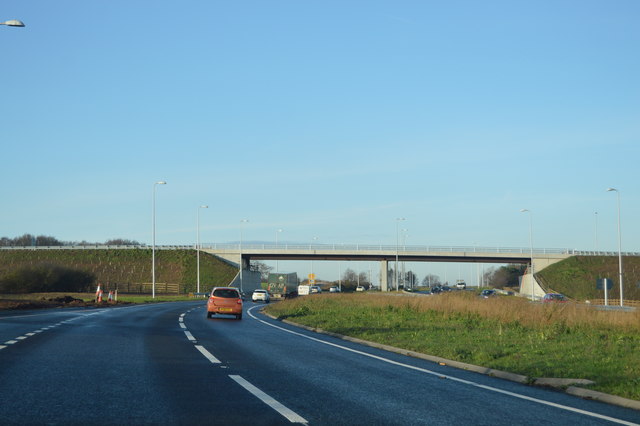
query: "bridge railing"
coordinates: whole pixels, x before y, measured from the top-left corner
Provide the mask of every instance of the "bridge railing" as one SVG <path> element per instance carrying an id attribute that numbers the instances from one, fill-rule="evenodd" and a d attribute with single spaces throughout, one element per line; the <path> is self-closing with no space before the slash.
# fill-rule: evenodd
<path id="1" fill-rule="evenodd" d="M 413 245 L 382 245 L 360 244 L 293 244 L 283 243 L 277 244 L 273 243 L 267 244 L 248 244 L 242 243 L 242 251 L 261 250 L 302 250 L 364 252 L 369 251 L 396 251 L 404 253 L 416 252 L 473 253 L 519 254 L 527 255 L 531 253 L 531 248 L 472 246 L 447 246 Z M 568 248 L 533 248 L 533 254 L 603 255 L 611 255 L 610 252 L 592 252 L 580 251 Z M 240 247 L 239 243 L 213 243 L 200 246 L 205 249 L 239 251 Z M 640 253 L 627 253 L 624 255 L 640 255 Z"/>
<path id="2" fill-rule="evenodd" d="M 462 253 L 519 254 L 527 255 L 531 253 L 531 249 L 522 247 L 455 246 L 407 245 L 338 244 L 312 244 L 266 243 L 262 244 L 250 243 L 242 243 L 242 251 L 261 250 L 293 250 L 365 252 L 370 251 L 396 251 L 404 253 L 419 252 Z M 153 247 L 146 245 L 65 245 L 63 246 L 1 246 L 0 250 L 94 250 L 98 249 L 105 250 L 127 249 L 136 250 L 148 250 Z M 533 248 L 533 254 L 553 254 L 587 256 L 617 256 L 619 252 L 607 251 L 585 251 L 567 248 Z M 207 243 L 201 245 L 201 249 L 240 251 L 240 243 Z M 195 244 L 190 245 L 155 245 L 156 250 L 182 250 L 195 249 Z M 622 256 L 640 256 L 640 252 L 623 252 Z"/>

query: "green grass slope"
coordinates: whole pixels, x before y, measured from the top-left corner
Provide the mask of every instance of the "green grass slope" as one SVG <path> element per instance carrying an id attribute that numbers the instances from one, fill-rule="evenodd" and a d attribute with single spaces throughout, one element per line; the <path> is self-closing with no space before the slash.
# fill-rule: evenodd
<path id="1" fill-rule="evenodd" d="M 142 249 L 103 249 L 69 250 L 0 250 L 0 279 L 20 269 L 39 266 L 44 264 L 60 266 L 93 274 L 95 278 L 95 284 L 100 283 L 108 290 L 118 288 L 120 292 L 138 292 L 146 290 L 142 283 L 150 283 L 152 279 L 151 265 L 152 249 L 140 248 Z M 196 288 L 196 269 L 197 259 L 195 250 L 156 250 L 156 292 L 165 292 L 164 289 L 172 289 L 181 293 L 195 292 Z M 200 274 L 201 290 L 205 291 L 216 285 L 228 285 L 236 274 L 237 269 L 212 255 L 200 251 Z M 164 283 L 173 285 L 163 287 Z"/>
<path id="2" fill-rule="evenodd" d="M 573 299 L 580 301 L 604 298 L 604 290 L 596 290 L 596 279 L 601 278 L 609 278 L 614 282 L 613 287 L 609 292 L 609 298 L 619 299 L 618 256 L 575 256 L 549 266 L 536 274 L 549 289 L 562 293 Z M 625 300 L 640 300 L 640 257 L 630 257 L 623 257 L 623 288 Z"/>

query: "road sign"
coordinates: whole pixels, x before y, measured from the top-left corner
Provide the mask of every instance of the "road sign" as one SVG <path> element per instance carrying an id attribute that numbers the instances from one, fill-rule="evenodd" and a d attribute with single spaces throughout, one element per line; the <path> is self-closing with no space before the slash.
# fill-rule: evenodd
<path id="1" fill-rule="evenodd" d="M 599 278 L 601 279 L 597 279 L 597 284 L 596 289 L 599 290 L 604 290 L 604 286 L 606 283 L 607 290 L 611 290 L 613 286 L 613 282 L 611 279 L 605 278 Z"/>
<path id="2" fill-rule="evenodd" d="M 309 274 L 308 275 L 309 280 L 315 280 L 315 276 L 316 278 L 315 274 L 311 273 Z"/>

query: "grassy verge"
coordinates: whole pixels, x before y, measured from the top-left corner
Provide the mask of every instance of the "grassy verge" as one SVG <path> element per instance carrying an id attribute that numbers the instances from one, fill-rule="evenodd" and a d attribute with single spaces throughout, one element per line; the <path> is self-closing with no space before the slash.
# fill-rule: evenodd
<path id="1" fill-rule="evenodd" d="M 633 399 L 640 400 L 640 311 L 630 313 L 597 311 L 589 307 L 573 304 L 532 304 L 525 300 L 512 297 L 481 299 L 472 294 L 457 292 L 431 297 L 357 294 L 325 295 L 302 297 L 271 305 L 267 309 L 271 314 L 303 324 L 346 335 L 446 358 L 525 375 L 531 377 L 582 378 L 596 381 L 592 389 Z"/>

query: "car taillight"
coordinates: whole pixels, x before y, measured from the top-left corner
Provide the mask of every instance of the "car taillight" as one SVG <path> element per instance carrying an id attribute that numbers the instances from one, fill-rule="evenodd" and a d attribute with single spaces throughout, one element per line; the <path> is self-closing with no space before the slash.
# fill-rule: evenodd
<path id="1" fill-rule="evenodd" d="M 236 301 L 238 302 L 236 303 L 241 305 L 242 304 L 242 300 L 240 299 L 239 299 Z"/>

